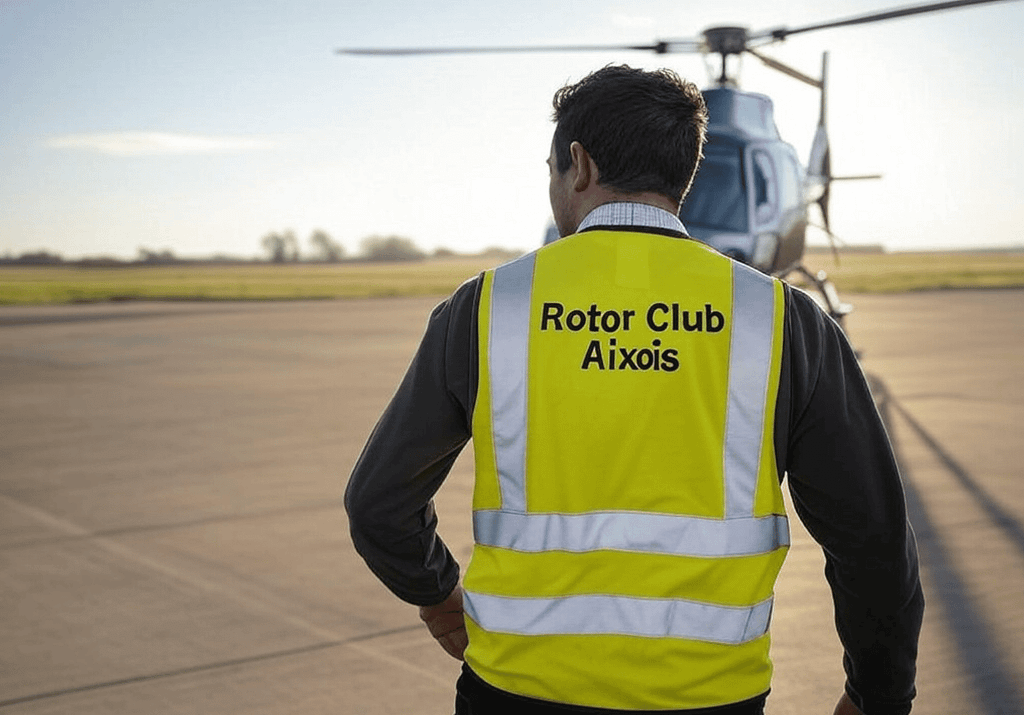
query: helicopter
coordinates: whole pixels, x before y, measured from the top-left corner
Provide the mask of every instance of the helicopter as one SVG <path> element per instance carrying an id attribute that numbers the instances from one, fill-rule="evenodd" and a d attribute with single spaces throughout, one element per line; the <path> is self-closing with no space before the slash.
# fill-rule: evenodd
<path id="1" fill-rule="evenodd" d="M 824 270 L 813 273 L 803 265 L 808 227 L 816 226 L 826 233 L 837 262 L 836 238 L 829 224 L 829 203 L 833 182 L 877 178 L 881 175 L 836 176 L 832 172 L 827 125 L 827 92 L 828 52 L 822 54 L 821 77 L 812 77 L 765 54 L 761 49 L 802 33 L 883 21 L 1007 0 L 950 0 L 922 5 L 901 7 L 793 28 L 780 27 L 752 32 L 743 26 L 716 26 L 705 29 L 699 37 L 664 40 L 638 45 L 563 45 L 338 49 L 339 54 L 385 56 L 542 52 L 642 51 L 658 54 L 700 53 L 712 72 L 710 86 L 702 91 L 710 115 L 704 154 L 691 189 L 680 206 L 679 216 L 690 235 L 728 256 L 782 280 L 796 274 L 816 288 L 816 300 L 840 326 L 853 306 L 843 302 Z M 752 55 L 766 66 L 820 91 L 819 116 L 807 163 L 801 163 L 793 146 L 782 139 L 775 122 L 773 102 L 769 96 L 740 89 L 737 76 L 730 71 L 730 57 Z M 821 225 L 810 222 L 810 206 L 816 205 Z M 545 235 L 544 244 L 559 239 L 552 225 Z"/>

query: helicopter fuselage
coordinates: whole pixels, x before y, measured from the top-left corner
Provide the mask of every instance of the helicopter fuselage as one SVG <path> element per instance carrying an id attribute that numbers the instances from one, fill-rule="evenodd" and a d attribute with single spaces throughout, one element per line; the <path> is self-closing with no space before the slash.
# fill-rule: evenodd
<path id="1" fill-rule="evenodd" d="M 679 214 L 690 235 L 729 256 L 769 274 L 784 275 L 799 266 L 804 251 L 808 214 L 807 207 L 820 196 L 824 183 L 816 176 L 810 176 L 798 159 L 794 147 L 782 140 L 775 124 L 772 100 L 765 95 L 741 91 L 733 87 L 721 86 L 702 91 L 710 114 L 703 159 Z M 552 224 L 543 243 L 557 240 L 558 235 Z"/>
<path id="2" fill-rule="evenodd" d="M 681 206 L 680 217 L 691 235 L 728 255 L 767 273 L 782 274 L 799 264 L 804 249 L 808 205 L 815 190 L 793 147 L 781 139 L 774 121 L 772 101 L 766 96 L 723 86 L 704 90 L 709 112 L 709 124 L 705 154 L 690 192 Z"/>

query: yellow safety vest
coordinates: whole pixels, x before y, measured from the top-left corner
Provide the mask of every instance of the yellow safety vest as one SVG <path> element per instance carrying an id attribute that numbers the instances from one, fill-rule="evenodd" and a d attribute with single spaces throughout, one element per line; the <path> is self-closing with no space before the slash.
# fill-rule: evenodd
<path id="1" fill-rule="evenodd" d="M 479 310 L 479 385 L 473 418 L 476 467 L 473 555 L 464 579 L 469 665 L 484 681 L 508 692 L 559 703 L 624 710 L 663 710 L 708 707 L 742 701 L 768 691 L 771 678 L 768 631 L 775 581 L 788 549 L 789 531 L 776 468 L 773 435 L 783 328 L 782 283 L 729 260 L 698 242 L 648 233 L 598 230 L 569 237 L 484 274 Z"/>

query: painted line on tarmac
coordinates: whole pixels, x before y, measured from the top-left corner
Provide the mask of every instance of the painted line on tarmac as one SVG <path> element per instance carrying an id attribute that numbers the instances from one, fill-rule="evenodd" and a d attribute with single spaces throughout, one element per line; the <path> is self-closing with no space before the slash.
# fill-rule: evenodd
<path id="1" fill-rule="evenodd" d="M 0 701 L 0 708 L 41 700 L 82 693 L 113 687 L 130 685 L 179 676 L 187 675 L 296 655 L 300 655 L 339 646 L 345 643 L 329 642 L 314 644 L 298 648 L 262 654 L 224 661 L 188 667 L 159 673 L 142 675 L 73 687 L 18 697 Z"/>
<path id="2" fill-rule="evenodd" d="M 357 636 L 347 640 L 312 644 L 307 646 L 183 668 L 157 673 L 142 675 L 33 694 L 0 701 L 0 708 L 41 700 L 77 694 L 113 687 L 124 686 L 222 669 L 306 654 L 338 647 L 349 647 L 362 653 L 368 654 L 390 664 L 395 664 L 408 668 L 409 664 L 379 653 L 354 644 L 382 637 L 420 629 L 420 625 L 389 629 L 371 634 Z M 454 684 L 444 679 L 440 679 L 431 673 L 430 679 L 447 689 L 452 689 Z"/>
<path id="3" fill-rule="evenodd" d="M 167 317 L 177 317 L 213 314 L 238 311 L 229 306 L 152 309 L 143 300 L 136 304 L 137 310 L 113 310 L 91 309 L 81 306 L 69 305 L 66 309 L 59 312 L 33 312 L 19 313 L 8 311 L 0 311 L 0 327 L 17 327 L 117 320 L 134 320 Z M 91 303 L 87 305 L 106 307 L 104 304 Z M 197 305 L 203 301 L 194 301 Z"/>
<path id="4" fill-rule="evenodd" d="M 308 648 L 343 646 L 388 664 L 419 675 L 434 683 L 446 688 L 454 687 L 449 679 L 414 664 L 375 649 L 364 643 L 379 635 L 388 635 L 391 631 L 369 636 L 360 636 L 353 638 L 341 638 L 337 632 L 317 625 L 267 600 L 181 570 L 132 549 L 106 537 L 93 535 L 78 524 L 56 516 L 6 495 L 0 494 L 0 503 L 66 535 L 86 538 L 91 543 L 112 555 L 141 566 L 188 587 L 230 600 L 252 612 L 273 617 L 320 639 L 322 643 L 312 644 Z M 152 676 L 141 676 L 149 679 L 167 676 L 162 673 Z M 1 701 L 0 706 L 11 704 L 11 701 Z M 101 683 L 94 687 L 107 687 Z M 78 692 L 71 690 L 56 693 Z M 114 686 L 123 681 L 113 681 Z M 196 666 L 203 670 L 207 666 Z M 179 672 L 190 672 L 190 668 Z"/>
<path id="5" fill-rule="evenodd" d="M 32 548 L 65 543 L 77 540 L 102 537 L 121 536 L 162 531 L 170 531 L 198 526 L 235 522 L 299 513 L 305 513 L 321 511 L 341 511 L 342 507 L 336 499 L 332 499 L 286 507 L 241 513 L 222 514 L 214 516 L 202 517 L 178 521 L 136 525 L 78 533 L 62 533 L 55 536 L 47 536 L 5 544 L 3 549 Z M 34 508 L 23 504 L 18 508 L 23 511 Z M 39 512 L 43 518 L 52 518 L 43 512 Z M 60 525 L 51 525 L 56 529 L 61 530 Z"/>

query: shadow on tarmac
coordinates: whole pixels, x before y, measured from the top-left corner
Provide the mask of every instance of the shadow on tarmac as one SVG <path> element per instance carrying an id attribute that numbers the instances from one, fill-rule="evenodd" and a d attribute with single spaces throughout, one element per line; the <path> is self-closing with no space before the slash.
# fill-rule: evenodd
<path id="1" fill-rule="evenodd" d="M 915 432 L 988 516 L 994 525 L 1002 531 L 1008 540 L 1012 542 L 1019 552 L 1024 556 L 1024 527 L 1016 517 L 1009 512 L 980 485 L 942 446 L 904 407 L 890 397 L 889 401 L 891 405 Z"/>
<path id="2" fill-rule="evenodd" d="M 922 569 L 927 570 L 932 580 L 933 590 L 925 595 L 929 602 L 936 599 L 945 617 L 945 624 L 956 644 L 963 670 L 970 679 L 977 705 L 977 712 L 986 715 L 1000 715 L 1024 701 L 1024 695 L 995 645 L 992 625 L 988 623 L 980 606 L 972 597 L 968 585 L 956 568 L 949 545 L 949 537 L 936 527 L 911 472 L 908 461 L 903 458 L 893 427 L 893 412 L 904 419 L 944 466 L 976 501 L 989 517 L 1024 552 L 1024 530 L 1018 520 L 1007 512 L 977 482 L 907 410 L 898 403 L 878 376 L 868 375 L 869 383 L 881 416 L 890 437 L 902 475 L 909 516 L 916 534 Z"/>

